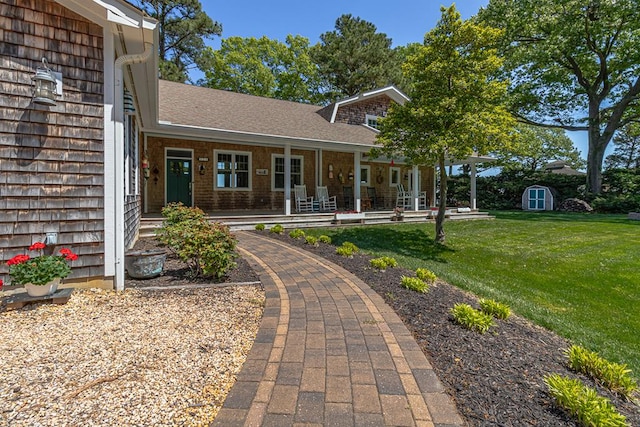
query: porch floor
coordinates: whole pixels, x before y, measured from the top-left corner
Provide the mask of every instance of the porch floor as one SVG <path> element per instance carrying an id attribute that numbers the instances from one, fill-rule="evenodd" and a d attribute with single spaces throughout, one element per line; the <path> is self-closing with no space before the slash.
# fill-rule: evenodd
<path id="1" fill-rule="evenodd" d="M 393 210 L 373 210 L 365 211 L 365 219 L 361 222 L 342 222 L 342 224 L 334 224 L 334 212 L 293 213 L 289 216 L 271 211 L 253 211 L 230 211 L 207 213 L 207 217 L 210 221 L 221 222 L 229 226 L 232 231 L 245 230 L 253 230 L 256 224 L 264 224 L 267 229 L 276 224 L 280 224 L 286 229 L 301 228 L 351 226 L 357 225 L 400 224 L 410 222 L 420 222 L 435 221 L 435 216 L 431 216 L 431 210 L 405 211 L 403 221 L 391 221 L 394 215 Z M 139 233 L 139 237 L 154 237 L 156 229 L 162 225 L 162 216 L 158 213 L 152 214 L 143 214 Z M 447 208 L 447 220 L 467 220 L 494 219 L 487 212 L 477 211 L 458 213 L 456 208 Z"/>

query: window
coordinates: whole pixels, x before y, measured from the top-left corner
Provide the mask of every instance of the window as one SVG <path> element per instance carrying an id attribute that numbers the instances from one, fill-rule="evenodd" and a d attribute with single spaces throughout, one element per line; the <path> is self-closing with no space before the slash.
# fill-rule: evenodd
<path id="1" fill-rule="evenodd" d="M 216 160 L 215 169 L 215 187 L 219 189 L 250 189 L 251 185 L 250 181 L 251 159 L 251 154 L 247 152 L 237 152 L 219 151 L 215 150 L 214 155 Z"/>
<path id="2" fill-rule="evenodd" d="M 368 126 L 375 129 L 378 129 L 378 116 L 366 114 L 365 124 Z"/>
<path id="3" fill-rule="evenodd" d="M 534 210 L 545 210 L 545 189 L 529 189 L 529 209 Z"/>
<path id="4" fill-rule="evenodd" d="M 284 190 L 285 174 L 285 160 L 284 155 L 272 154 L 272 168 L 273 172 L 272 185 L 272 190 Z M 304 184 L 303 176 L 304 177 L 303 169 L 304 161 L 304 156 L 291 156 L 290 160 L 291 162 L 291 186 Z"/>
<path id="5" fill-rule="evenodd" d="M 368 166 L 361 166 L 360 172 L 360 176 L 361 182 L 360 181 L 361 186 L 370 186 L 370 166 L 366 165 Z"/>
<path id="6" fill-rule="evenodd" d="M 400 173 L 401 171 L 399 167 L 390 167 L 389 170 L 389 184 L 391 187 L 395 187 L 396 185 L 401 183 L 400 178 Z"/>

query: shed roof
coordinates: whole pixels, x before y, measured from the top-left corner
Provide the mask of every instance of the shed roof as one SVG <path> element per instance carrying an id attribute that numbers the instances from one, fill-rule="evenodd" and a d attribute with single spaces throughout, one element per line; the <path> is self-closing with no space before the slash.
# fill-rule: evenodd
<path id="1" fill-rule="evenodd" d="M 159 85 L 159 123 L 194 127 L 204 129 L 232 131 L 259 135 L 295 138 L 305 140 L 335 142 L 374 146 L 376 132 L 365 126 L 331 123 L 318 113 L 323 108 L 318 106 L 249 95 L 160 80 Z"/>

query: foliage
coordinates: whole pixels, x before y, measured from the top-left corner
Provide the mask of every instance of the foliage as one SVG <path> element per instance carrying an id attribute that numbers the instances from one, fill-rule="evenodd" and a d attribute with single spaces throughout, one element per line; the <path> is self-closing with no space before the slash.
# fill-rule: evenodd
<path id="1" fill-rule="evenodd" d="M 389 268 L 397 267 L 397 262 L 394 258 L 386 256 L 382 256 L 384 257 L 374 258 L 370 260 L 370 265 L 375 268 L 382 270 L 386 270 L 384 269 Z"/>
<path id="2" fill-rule="evenodd" d="M 581 346 L 573 345 L 566 351 L 570 368 L 576 371 L 588 375 L 603 384 L 612 391 L 619 393 L 629 398 L 634 391 L 638 389 L 638 385 L 631 375 L 631 370 L 624 364 L 620 364 L 613 362 L 607 360 Z"/>
<path id="3" fill-rule="evenodd" d="M 469 305 L 464 303 L 457 303 L 450 311 L 455 321 L 468 329 L 476 331 L 482 334 L 488 331 L 490 327 L 494 326 L 495 324 L 492 316 L 475 309 Z"/>
<path id="4" fill-rule="evenodd" d="M 592 206 L 596 211 L 606 213 L 621 213 L 636 212 L 640 211 L 640 169 L 608 169 L 603 174 L 603 192 L 591 201 Z"/>
<path id="5" fill-rule="evenodd" d="M 435 164 L 439 166 L 441 203 L 436 222 L 436 240 L 443 244 L 445 237 L 443 226 L 444 221 L 447 184 L 445 163 L 449 159 L 465 159 L 474 153 L 485 154 L 502 144 L 509 145 L 509 136 L 514 123 L 503 102 L 507 84 L 491 78 L 502 64 L 492 46 L 500 35 L 499 31 L 467 21 L 463 22 L 454 5 L 449 8 L 441 8 L 442 17 L 434 29 L 425 35 L 424 45 L 413 55 L 409 57 L 403 68 L 404 75 L 412 82 L 412 89 L 409 95 L 410 100 L 403 105 L 392 104 L 386 117 L 379 122 L 378 142 L 383 146 L 379 151 L 391 157 L 406 157 L 411 164 Z"/>
<path id="6" fill-rule="evenodd" d="M 260 223 L 255 225 L 255 230 L 260 231 L 266 230 L 265 229 L 265 224 Z"/>
<path id="7" fill-rule="evenodd" d="M 429 284 L 433 284 L 436 280 L 437 278 L 436 274 L 429 270 L 425 268 L 418 268 L 415 272 L 417 277 L 423 281 Z"/>
<path id="8" fill-rule="evenodd" d="M 429 288 L 428 284 L 422 280 L 416 277 L 402 276 L 401 281 L 401 285 L 405 288 L 416 292 L 423 293 L 427 293 Z"/>
<path id="9" fill-rule="evenodd" d="M 157 233 L 158 239 L 167 245 L 171 251 L 187 264 L 193 277 L 222 277 L 227 271 L 235 266 L 234 258 L 238 255 L 235 253 L 236 241 L 228 227 L 220 223 L 210 223 L 204 216 L 203 212 L 198 208 L 187 207 L 181 204 L 172 204 L 161 210 L 165 219 L 162 226 Z"/>
<path id="10" fill-rule="evenodd" d="M 565 129 L 587 131 L 590 149 L 587 156 L 587 189 L 595 194 L 601 192 L 601 169 L 605 150 L 615 132 L 639 116 L 640 72 L 640 52 L 636 47 L 640 42 L 640 34 L 637 30 L 640 14 L 636 0 L 602 0 L 586 2 L 579 0 L 539 0 L 534 2 L 525 0 L 490 0 L 489 5 L 478 13 L 480 22 L 505 30 L 501 52 L 506 59 L 503 70 L 511 82 L 512 109 L 522 120 Z"/>
<path id="11" fill-rule="evenodd" d="M 278 234 L 282 234 L 284 231 L 284 227 L 280 224 L 275 224 L 269 229 L 270 233 Z"/>
<path id="12" fill-rule="evenodd" d="M 328 234 L 337 245 L 346 240 L 353 242 L 364 252 L 374 257 L 393 256 L 401 267 L 409 269 L 429 268 L 442 280 L 484 298 L 491 298 L 509 305 L 514 312 L 574 342 L 578 342 L 612 361 L 628 364 L 634 372 L 639 372 L 640 316 L 629 315 L 637 312 L 640 283 L 638 279 L 638 248 L 640 244 L 640 222 L 628 220 L 626 215 L 585 214 L 550 212 L 494 211 L 495 219 L 490 221 L 451 221 L 448 225 L 448 241 L 446 245 L 435 245 L 433 231 L 425 229 L 424 224 L 378 225 L 344 228 L 313 228 L 313 234 Z M 607 321 L 602 321 L 605 312 Z"/>
<path id="13" fill-rule="evenodd" d="M 585 168 L 585 163 L 580 154 L 571 141 L 562 130 L 519 124 L 512 147 L 500 147 L 494 154 L 498 160 L 497 165 L 511 169 L 540 170 L 547 164 L 553 161 L 563 161 L 577 171 Z"/>
<path id="14" fill-rule="evenodd" d="M 597 395 L 597 391 L 584 385 L 578 380 L 556 374 L 545 376 L 544 381 L 548 388 L 551 395 L 562 409 L 563 408 L 573 416 L 581 426 L 590 427 L 600 426 L 615 427 L 627 427 L 626 417 L 619 413 L 611 403 L 609 399 Z"/>
<path id="15" fill-rule="evenodd" d="M 305 243 L 313 246 L 318 246 L 318 238 L 314 236 L 305 236 Z"/>
<path id="16" fill-rule="evenodd" d="M 334 31 L 326 32 L 320 35 L 320 42 L 311 49 L 311 57 L 318 67 L 320 76 L 326 81 L 329 100 L 335 96 L 349 97 L 368 90 L 386 86 L 393 80 L 392 75 L 398 67 L 394 60 L 395 56 L 391 48 L 392 41 L 383 33 L 378 33 L 374 24 L 348 14 L 339 17 L 336 21 Z"/>
<path id="17" fill-rule="evenodd" d="M 640 169 L 640 123 L 636 122 L 632 122 L 617 132 L 613 139 L 615 146 L 614 152 L 606 158 L 605 163 L 606 169 L 624 168 L 627 169 Z"/>
<path id="18" fill-rule="evenodd" d="M 292 238 L 297 239 L 305 237 L 305 234 L 303 230 L 299 229 L 295 229 L 289 232 L 289 236 Z"/>
<path id="19" fill-rule="evenodd" d="M 344 242 L 342 245 L 336 248 L 336 253 L 340 255 L 345 257 L 349 257 L 353 256 L 354 253 L 358 252 L 358 247 L 354 244 L 350 242 Z"/>
<path id="20" fill-rule="evenodd" d="M 202 10 L 202 6 L 199 0 L 135 0 L 133 4 L 158 21 L 159 33 L 159 44 L 158 48 L 160 65 L 160 78 L 180 82 L 188 81 L 188 71 L 195 66 L 203 71 L 208 69 L 205 40 L 222 33 L 222 27 L 220 23 L 214 21 Z"/>
<path id="21" fill-rule="evenodd" d="M 67 248 L 63 248 L 59 250 L 59 255 L 44 255 L 43 252 L 46 247 L 45 243 L 37 242 L 29 246 L 29 252 L 38 252 L 39 256 L 33 257 L 27 254 L 17 255 L 6 262 L 9 267 L 9 273 L 12 285 L 20 285 L 31 284 L 40 286 L 45 285 L 58 278 L 62 279 L 68 276 L 71 272 L 71 268 L 67 262 L 78 259 L 77 255 Z"/>
<path id="22" fill-rule="evenodd" d="M 212 65 L 205 73 L 205 78 L 198 83 L 203 86 L 259 96 L 299 102 L 319 103 L 325 98 L 321 93 L 321 85 L 317 67 L 310 58 L 309 40 L 301 36 L 288 35 L 285 43 L 264 36 L 258 39 L 254 38 L 230 37 L 222 40 L 220 48 L 212 52 Z"/>
<path id="23" fill-rule="evenodd" d="M 483 312 L 498 319 L 506 319 L 510 316 L 511 312 L 509 306 L 491 299 L 482 298 L 478 301 L 482 312 Z"/>
<path id="24" fill-rule="evenodd" d="M 327 244 L 331 244 L 332 241 L 330 237 L 326 235 L 320 235 L 318 238 L 319 242 L 321 242 Z"/>

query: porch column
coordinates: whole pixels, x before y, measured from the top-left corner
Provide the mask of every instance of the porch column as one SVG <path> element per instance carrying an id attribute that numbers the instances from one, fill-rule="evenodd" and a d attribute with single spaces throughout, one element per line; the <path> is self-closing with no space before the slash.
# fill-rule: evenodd
<path id="1" fill-rule="evenodd" d="M 353 181 L 355 204 L 355 210 L 359 213 L 361 210 L 361 190 L 360 186 L 361 178 L 361 168 L 360 159 L 361 153 L 355 151 L 354 156 L 354 177 Z"/>
<path id="2" fill-rule="evenodd" d="M 419 210 L 419 187 L 418 189 L 419 181 L 419 169 L 417 165 L 414 165 L 412 169 L 412 184 L 411 182 L 412 190 L 412 200 L 413 198 L 412 204 L 414 212 Z"/>
<path id="3" fill-rule="evenodd" d="M 470 167 L 470 207 L 473 211 L 477 209 L 477 198 L 476 175 L 476 164 L 471 162 Z"/>
<path id="4" fill-rule="evenodd" d="M 284 191 L 285 211 L 285 215 L 291 215 L 291 147 L 289 143 L 284 146 Z"/>
<path id="5" fill-rule="evenodd" d="M 316 149 L 316 178 L 317 186 L 323 186 L 323 163 L 322 159 L 323 155 L 323 151 L 322 149 L 318 149 L 317 151 Z"/>

